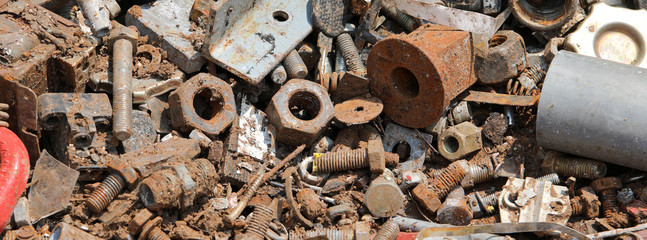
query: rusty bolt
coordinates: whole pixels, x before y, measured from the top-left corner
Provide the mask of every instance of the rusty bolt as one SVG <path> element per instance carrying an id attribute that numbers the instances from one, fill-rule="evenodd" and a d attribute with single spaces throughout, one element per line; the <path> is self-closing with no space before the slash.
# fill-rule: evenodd
<path id="1" fill-rule="evenodd" d="M 113 27 L 108 36 L 108 46 L 112 48 L 113 57 L 113 131 L 117 139 L 122 141 L 130 138 L 132 130 L 133 115 L 132 110 L 132 84 L 133 56 L 137 51 L 137 41 L 139 34 L 137 30 L 133 28 L 126 27 L 113 21 Z"/>
<path id="2" fill-rule="evenodd" d="M 373 239 L 374 240 L 395 240 L 398 236 L 400 232 L 400 229 L 398 225 L 393 219 L 390 219 L 384 223 L 378 231 Z"/>
<path id="3" fill-rule="evenodd" d="M 313 163 L 313 170 L 323 172 L 334 172 L 369 167 L 372 173 L 382 173 L 386 167 L 388 161 L 390 165 L 399 161 L 399 156 L 393 153 L 385 152 L 380 138 L 369 139 L 367 148 L 363 148 L 351 150 L 332 152 L 326 153 L 316 158 Z"/>
<path id="4" fill-rule="evenodd" d="M 526 55 L 525 44 L 522 37 L 516 32 L 509 30 L 503 30 L 497 32 L 489 41 L 489 48 L 486 56 L 477 58 L 477 75 L 480 83 L 487 84 L 498 84 L 506 82 L 510 79 L 517 77 L 526 67 Z"/>
<path id="5" fill-rule="evenodd" d="M 466 225 L 470 222 L 473 217 L 472 211 L 469 206 L 465 197 L 465 193 L 463 187 L 457 186 L 450 192 L 442 205 L 437 212 L 437 218 L 440 223 L 456 225 Z"/>
<path id="6" fill-rule="evenodd" d="M 126 183 L 122 177 L 118 173 L 114 173 L 109 176 L 100 184 L 98 188 L 94 190 L 86 200 L 86 204 L 92 211 L 96 213 L 100 213 L 104 208 L 108 206 L 113 199 L 121 192 L 124 187 Z"/>
<path id="7" fill-rule="evenodd" d="M 441 155 L 449 160 L 454 160 L 459 159 L 469 154 L 482 148 L 482 137 L 480 129 L 470 122 L 463 122 L 463 123 L 450 127 L 442 133 L 438 142 L 438 148 Z"/>
<path id="8" fill-rule="evenodd" d="M 587 219 L 593 219 L 599 215 L 599 209 L 601 204 L 594 192 L 594 190 L 590 187 L 585 187 L 578 190 L 579 195 L 571 198 L 571 204 L 573 212 L 572 215 L 575 216 L 580 215 Z"/>
<path id="9" fill-rule="evenodd" d="M 277 141 L 291 145 L 296 145 L 305 144 L 309 146 L 319 137 L 334 115 L 333 105 L 325 89 L 319 84 L 303 79 L 292 79 L 282 86 L 278 92 L 273 96 L 271 101 L 265 112 L 269 120 L 276 129 L 276 135 Z"/>
<path id="10" fill-rule="evenodd" d="M 413 189 L 412 194 L 415 200 L 421 204 L 425 209 L 434 214 L 441 206 L 441 199 L 445 197 L 452 189 L 460 183 L 462 178 L 465 177 L 469 165 L 467 161 L 463 160 L 458 161 L 454 162 L 447 167 L 441 170 L 430 182 L 428 188 L 425 184 L 420 184 Z"/>
<path id="11" fill-rule="evenodd" d="M 295 78 L 302 79 L 306 77 L 308 73 L 308 69 L 303 60 L 299 54 L 296 50 L 292 50 L 285 58 L 282 63 L 285 68 L 287 75 L 290 80 Z"/>
<path id="12" fill-rule="evenodd" d="M 599 193 L 601 197 L 602 209 L 605 217 L 608 221 L 611 226 L 616 227 L 623 227 L 624 223 L 618 218 L 614 218 L 619 209 L 616 198 L 616 190 L 622 188 L 622 182 L 620 178 L 616 177 L 606 177 L 604 178 L 597 179 L 591 182 L 591 186 L 595 191 Z"/>
<path id="13" fill-rule="evenodd" d="M 143 209 L 137 213 L 129 223 L 128 227 L 128 231 L 131 235 L 136 236 L 139 232 L 139 231 L 144 225 L 146 223 L 153 218 L 154 215 L 147 209 Z"/>
<path id="14" fill-rule="evenodd" d="M 139 235 L 138 240 L 170 240 L 170 239 L 167 234 L 162 231 L 159 227 L 163 219 L 159 216 L 149 221 L 143 226 L 140 234 Z"/>
<path id="15" fill-rule="evenodd" d="M 211 137 L 219 134 L 224 130 L 231 125 L 236 116 L 236 107 L 234 95 L 230 85 L 224 81 L 210 74 L 204 73 L 200 73 L 191 78 L 169 95 L 169 102 L 171 122 L 174 127 L 184 132 L 188 132 L 194 129 L 198 129 Z"/>
<path id="16" fill-rule="evenodd" d="M 393 6 L 386 5 L 384 1 L 382 1 L 382 5 L 381 10 L 386 16 L 392 19 L 402 26 L 409 32 L 410 32 L 414 30 L 418 27 L 418 23 L 415 18 L 412 17 Z"/>
<path id="17" fill-rule="evenodd" d="M 368 79 L 371 79 L 370 88 L 371 94 L 381 99 L 384 104 L 384 113 L 391 119 L 401 125 L 412 128 L 424 128 L 435 122 L 442 116 L 452 100 L 476 81 L 474 66 L 474 56 L 472 48 L 472 39 L 470 33 L 446 27 L 428 24 L 407 35 L 397 35 L 378 42 L 371 50 L 367 60 L 368 72 Z"/>
<path id="18" fill-rule="evenodd" d="M 542 168 L 547 172 L 556 173 L 563 176 L 572 176 L 577 178 L 596 179 L 604 177 L 606 174 L 607 168 L 605 163 L 589 159 L 567 155 L 554 151 L 548 151 L 542 164 Z"/>
<path id="19" fill-rule="evenodd" d="M 4 103 L 0 103 L 0 127 L 9 127 L 9 125 L 7 121 L 9 118 L 9 116 L 7 112 L 9 109 L 9 105 Z"/>
<path id="20" fill-rule="evenodd" d="M 359 52 L 350 34 L 346 33 L 343 33 L 336 37 L 337 48 L 341 53 L 345 61 L 349 71 L 356 72 L 361 76 L 365 76 L 367 71 L 365 66 L 360 57 Z"/>
<path id="21" fill-rule="evenodd" d="M 257 240 L 263 240 L 266 232 L 268 228 L 268 224 L 271 222 L 274 217 L 274 211 L 272 208 L 265 206 L 261 204 L 257 204 L 254 206 L 254 210 L 251 217 L 249 219 L 246 231 L 246 239 Z"/>
<path id="22" fill-rule="evenodd" d="M 382 174 L 371 182 L 365 196 L 365 201 L 364 203 L 374 217 L 382 218 L 395 216 L 400 211 L 404 208 L 406 199 L 405 196 L 400 189 L 395 181 L 395 178 L 393 174 L 390 170 L 385 170 Z"/>

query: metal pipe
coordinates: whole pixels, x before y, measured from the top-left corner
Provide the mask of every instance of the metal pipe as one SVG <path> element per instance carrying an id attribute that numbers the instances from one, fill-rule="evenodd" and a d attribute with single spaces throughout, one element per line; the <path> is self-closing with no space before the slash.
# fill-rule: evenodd
<path id="1" fill-rule="evenodd" d="M 543 148 L 550 149 L 646 171 L 647 165 L 644 156 L 647 151 L 647 119 L 647 111 L 642 111 L 647 100 L 647 80 L 647 71 L 642 68 L 581 55 L 561 50 L 554 59 L 546 76 L 538 108 L 536 127 L 538 144 Z"/>

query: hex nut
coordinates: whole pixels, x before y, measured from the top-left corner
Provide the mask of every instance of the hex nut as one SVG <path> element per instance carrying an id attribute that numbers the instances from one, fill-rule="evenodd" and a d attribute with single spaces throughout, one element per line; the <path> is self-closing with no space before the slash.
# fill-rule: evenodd
<path id="1" fill-rule="evenodd" d="M 622 188 L 622 182 L 620 178 L 616 177 L 607 177 L 603 178 L 597 179 L 591 182 L 591 187 L 597 192 L 598 192 L 606 190 L 618 189 Z"/>
<path id="2" fill-rule="evenodd" d="M 488 42 L 489 46 L 488 52 L 485 58 L 477 58 L 477 67 L 478 65 L 477 76 L 481 84 L 501 84 L 512 78 L 517 77 L 526 67 L 526 52 L 524 40 L 520 35 L 513 31 L 509 30 L 498 31 Z"/>
<path id="3" fill-rule="evenodd" d="M 129 223 L 128 227 L 128 231 L 131 235 L 136 236 L 139 231 L 144 225 L 147 222 L 151 219 L 152 219 L 154 215 L 147 209 L 143 209 L 137 213 Z"/>
<path id="4" fill-rule="evenodd" d="M 369 163 L 369 167 L 372 173 L 382 173 L 386 167 L 385 156 L 383 145 L 381 138 L 369 139 L 367 147 L 367 152 Z"/>
<path id="5" fill-rule="evenodd" d="M 109 33 L 107 37 L 107 45 L 111 51 L 115 41 L 120 39 L 124 39 L 130 41 L 133 47 L 133 55 L 137 54 L 137 45 L 138 47 L 137 41 L 139 37 L 139 31 L 134 27 L 127 27 L 115 21 L 112 21 L 112 28 Z"/>
<path id="6" fill-rule="evenodd" d="M 464 122 L 460 124 L 450 127 L 441 134 L 438 144 L 438 148 L 441 155 L 447 159 L 453 161 L 461 158 L 469 154 L 482 148 L 482 142 L 481 129 L 470 122 Z"/>
<path id="7" fill-rule="evenodd" d="M 406 198 L 396 183 L 392 172 L 388 170 L 371 182 L 365 194 L 364 203 L 373 216 L 381 218 L 395 216 L 398 212 L 404 208 Z"/>
<path id="8" fill-rule="evenodd" d="M 412 195 L 415 200 L 425 209 L 430 213 L 434 213 L 440 208 L 442 204 L 438 196 L 427 187 L 423 184 L 418 184 L 412 191 Z"/>
<path id="9" fill-rule="evenodd" d="M 171 121 L 173 127 L 184 132 L 189 132 L 194 129 L 198 129 L 213 138 L 231 125 L 236 116 L 236 105 L 234 95 L 230 85 L 224 81 L 210 74 L 205 73 L 201 73 L 196 75 L 184 83 L 169 95 L 168 103 L 169 102 Z"/>
<path id="10" fill-rule="evenodd" d="M 305 144 L 309 146 L 318 138 L 334 116 L 334 107 L 325 88 L 318 84 L 307 80 L 299 79 L 292 79 L 279 89 L 279 90 L 273 97 L 265 112 L 270 122 L 276 130 L 276 140 L 289 145 L 295 145 Z"/>

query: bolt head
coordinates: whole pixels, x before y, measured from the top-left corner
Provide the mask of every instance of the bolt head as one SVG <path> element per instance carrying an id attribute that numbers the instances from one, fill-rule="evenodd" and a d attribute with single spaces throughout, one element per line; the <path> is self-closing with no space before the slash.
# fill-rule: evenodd
<path id="1" fill-rule="evenodd" d="M 148 221 L 153 218 L 153 214 L 148 210 L 147 209 L 143 209 L 135 215 L 131 221 L 130 221 L 128 226 L 128 230 L 131 235 L 135 236 L 144 225 Z"/>
<path id="2" fill-rule="evenodd" d="M 599 179 L 598 179 L 591 182 L 591 186 L 596 192 L 600 192 L 606 190 L 613 190 L 622 188 L 622 182 L 620 178 L 616 177 L 607 177 Z"/>
<path id="3" fill-rule="evenodd" d="M 133 47 L 133 54 L 136 54 L 138 44 L 137 43 L 138 37 L 139 39 L 139 34 L 138 30 L 134 27 L 127 27 L 115 21 L 112 21 L 112 28 L 109 33 L 107 37 L 107 41 L 108 47 L 112 50 L 115 41 L 120 39 L 124 39 L 130 41 Z"/>
<path id="4" fill-rule="evenodd" d="M 395 216 L 398 212 L 404 208 L 406 199 L 405 196 L 395 182 L 393 178 L 385 174 L 372 181 L 365 195 L 365 204 L 373 216 L 381 218 Z"/>
<path id="5" fill-rule="evenodd" d="M 382 142 L 380 138 L 369 139 L 367 146 L 367 152 L 369 163 L 370 170 L 374 173 L 382 173 L 386 167 L 385 154 Z"/>

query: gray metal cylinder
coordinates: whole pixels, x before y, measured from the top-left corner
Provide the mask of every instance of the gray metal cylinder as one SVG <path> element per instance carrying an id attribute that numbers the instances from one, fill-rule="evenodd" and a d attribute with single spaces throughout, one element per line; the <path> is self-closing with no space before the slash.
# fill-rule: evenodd
<path id="1" fill-rule="evenodd" d="M 589 57 L 561 50 L 552 62 L 545 79 L 538 108 L 536 127 L 538 144 L 542 147 L 637 169 L 647 171 L 647 162 L 644 157 L 647 153 L 647 112 L 644 107 L 647 100 L 647 69 Z"/>

